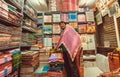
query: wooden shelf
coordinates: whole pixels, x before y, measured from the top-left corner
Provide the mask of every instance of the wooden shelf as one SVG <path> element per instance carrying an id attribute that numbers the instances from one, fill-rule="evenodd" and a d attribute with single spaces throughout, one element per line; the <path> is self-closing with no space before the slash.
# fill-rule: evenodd
<path id="1" fill-rule="evenodd" d="M 37 20 L 31 17 L 31 16 L 26 13 L 26 11 L 22 12 L 25 13 L 23 14 L 32 20 L 32 21 L 36 21 Z"/>
<path id="2" fill-rule="evenodd" d="M 33 45 L 22 45 L 19 47 L 31 47 Z"/>
<path id="3" fill-rule="evenodd" d="M 44 35 L 54 35 L 52 33 L 50 34 L 45 34 L 44 32 Z"/>
<path id="4" fill-rule="evenodd" d="M 78 11 L 78 14 L 85 14 L 85 12 L 82 12 Z"/>
<path id="5" fill-rule="evenodd" d="M 54 22 L 43 22 L 46 24 L 52 24 Z"/>
<path id="6" fill-rule="evenodd" d="M 61 11 L 61 13 L 77 13 L 79 11 Z"/>
<path id="7" fill-rule="evenodd" d="M 27 30 L 27 31 L 32 33 L 36 33 L 36 30 L 31 27 L 25 26 L 23 26 L 22 29 Z"/>
<path id="8" fill-rule="evenodd" d="M 61 22 L 51 22 L 54 24 L 59 24 Z"/>
<path id="9" fill-rule="evenodd" d="M 54 35 L 62 35 L 59 33 L 60 34 L 55 33 L 57 34 L 51 34 Z"/>
<path id="10" fill-rule="evenodd" d="M 83 32 L 85 33 L 78 33 L 81 34 L 95 34 L 95 32 L 90 32 L 92 33 L 88 32 Z"/>
<path id="11" fill-rule="evenodd" d="M 97 48 L 109 48 L 113 49 L 117 47 L 107 47 L 101 46 L 97 46 Z"/>
<path id="12" fill-rule="evenodd" d="M 78 24 L 87 24 L 87 22 L 78 22 Z"/>

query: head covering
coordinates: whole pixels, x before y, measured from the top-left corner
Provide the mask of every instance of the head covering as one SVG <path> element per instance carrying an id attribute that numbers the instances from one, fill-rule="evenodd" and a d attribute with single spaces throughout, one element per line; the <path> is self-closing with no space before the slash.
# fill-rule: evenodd
<path id="1" fill-rule="evenodd" d="M 72 61 L 74 61 L 75 57 L 77 53 L 77 52 L 81 47 L 80 35 L 71 27 L 69 26 L 70 27 L 66 27 L 62 34 L 62 35 L 56 47 L 57 48 L 58 48 L 63 44 L 67 50 L 69 54 Z"/>

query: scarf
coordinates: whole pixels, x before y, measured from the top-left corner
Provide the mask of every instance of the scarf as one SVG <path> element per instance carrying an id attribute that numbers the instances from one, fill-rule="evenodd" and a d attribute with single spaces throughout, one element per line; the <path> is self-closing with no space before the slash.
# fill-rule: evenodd
<path id="1" fill-rule="evenodd" d="M 79 49 L 80 47 L 81 49 L 81 45 L 80 36 L 73 28 L 69 26 L 70 27 L 66 27 L 63 32 L 61 37 L 60 38 L 60 39 L 56 47 L 57 48 L 58 48 L 63 44 L 67 50 L 69 54 L 72 61 L 74 61 L 76 55 Z"/>

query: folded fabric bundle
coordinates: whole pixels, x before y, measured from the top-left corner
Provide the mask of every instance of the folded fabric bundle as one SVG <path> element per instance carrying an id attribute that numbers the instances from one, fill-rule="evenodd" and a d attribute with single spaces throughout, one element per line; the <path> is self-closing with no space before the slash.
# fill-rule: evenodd
<path id="1" fill-rule="evenodd" d="M 0 56 L 0 64 L 2 64 L 12 60 L 11 54 L 4 54 Z"/>
<path id="2" fill-rule="evenodd" d="M 15 49 L 9 51 L 4 52 L 7 53 L 8 53 L 12 54 L 12 58 L 13 60 L 12 59 L 13 65 L 13 69 L 12 67 L 13 71 L 14 71 L 18 69 L 20 65 L 21 61 L 21 53 L 19 48 Z"/>
<path id="3" fill-rule="evenodd" d="M 60 67 L 49 67 L 49 71 L 54 72 L 61 72 L 62 70 L 62 68 Z"/>
<path id="4" fill-rule="evenodd" d="M 0 66 L 0 77 L 4 77 L 11 73 L 12 71 L 12 62 L 8 62 Z"/>
<path id="5" fill-rule="evenodd" d="M 62 62 L 50 62 L 49 65 L 51 66 L 55 66 L 53 65 L 58 66 L 63 66 L 65 64 Z"/>
<path id="6" fill-rule="evenodd" d="M 44 74 L 48 72 L 49 67 L 46 65 L 42 67 L 42 70 L 39 70 L 39 68 L 33 73 L 37 74 Z"/>
<path id="7" fill-rule="evenodd" d="M 13 55 L 20 53 L 20 49 L 18 48 L 16 49 L 14 49 L 7 52 L 11 53 Z"/>
<path id="8" fill-rule="evenodd" d="M 49 59 L 49 62 L 54 62 L 59 61 L 60 62 L 64 62 L 63 57 L 62 59 L 62 54 L 60 53 L 55 53 L 51 54 L 51 55 Z"/>
<path id="9" fill-rule="evenodd" d="M 18 77 L 18 71 L 16 71 L 12 73 L 7 76 L 8 77 Z"/>
<path id="10" fill-rule="evenodd" d="M 64 67 L 64 63 L 60 62 L 52 62 L 50 63 L 49 64 L 49 71 L 53 71 L 60 72 L 62 71 Z"/>

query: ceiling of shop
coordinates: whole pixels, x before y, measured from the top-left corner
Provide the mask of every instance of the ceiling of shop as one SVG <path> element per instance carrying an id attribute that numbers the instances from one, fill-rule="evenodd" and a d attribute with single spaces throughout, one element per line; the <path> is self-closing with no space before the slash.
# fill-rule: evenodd
<path id="1" fill-rule="evenodd" d="M 34 8 L 34 10 L 35 8 L 37 12 L 44 11 L 48 11 L 49 7 L 49 0 L 28 0 L 30 3 Z M 95 4 L 96 0 L 78 0 L 79 2 L 79 7 L 88 7 L 93 8 Z M 62 0 L 62 1 L 63 1 L 64 0 Z"/>
<path id="2" fill-rule="evenodd" d="M 48 11 L 48 0 L 28 0 L 31 5 L 32 5 L 35 10 L 39 12 L 40 11 Z"/>

